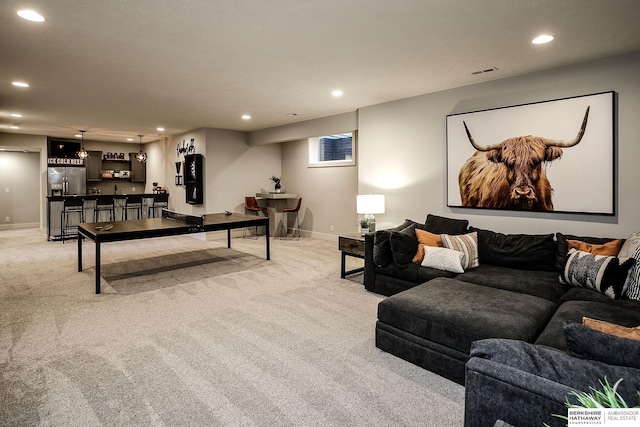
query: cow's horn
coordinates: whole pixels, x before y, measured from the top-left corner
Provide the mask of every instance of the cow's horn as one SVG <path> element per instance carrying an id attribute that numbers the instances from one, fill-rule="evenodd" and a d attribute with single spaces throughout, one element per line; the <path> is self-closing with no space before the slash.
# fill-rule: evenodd
<path id="1" fill-rule="evenodd" d="M 590 106 L 588 106 L 585 113 L 581 127 L 576 137 L 571 141 L 567 142 L 561 141 L 547 140 L 546 143 L 547 146 L 553 146 L 565 148 L 571 147 L 577 145 L 581 140 L 585 132 L 589 114 Z"/>
<path id="2" fill-rule="evenodd" d="M 469 130 L 466 124 L 467 123 L 463 121 L 464 126 L 469 140 L 471 144 L 476 150 L 485 152 L 493 149 L 499 146 L 501 144 L 498 144 L 490 146 L 484 146 L 486 147 L 481 146 L 476 143 L 471 135 Z"/>

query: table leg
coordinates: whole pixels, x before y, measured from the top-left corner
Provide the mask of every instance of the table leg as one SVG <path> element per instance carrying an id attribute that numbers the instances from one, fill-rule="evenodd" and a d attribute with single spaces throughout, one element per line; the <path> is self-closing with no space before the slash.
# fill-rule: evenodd
<path id="1" fill-rule="evenodd" d="M 270 221 L 266 221 L 265 237 L 266 247 L 266 260 L 270 260 L 270 232 L 269 227 L 270 229 L 269 222 Z"/>
<path id="2" fill-rule="evenodd" d="M 101 266 L 100 253 L 100 243 L 96 241 L 95 246 L 96 244 L 95 265 L 95 293 L 100 295 L 101 291 L 100 285 L 101 275 L 101 271 L 100 264 Z"/>
<path id="3" fill-rule="evenodd" d="M 79 232 L 78 237 L 78 272 L 81 272 L 83 268 L 82 267 L 82 242 L 84 238 Z"/>
<path id="4" fill-rule="evenodd" d="M 228 248 L 231 248 L 231 228 L 229 228 L 228 227 L 227 232 Z"/>
<path id="5" fill-rule="evenodd" d="M 341 278 L 345 278 L 346 274 L 345 270 L 346 268 L 346 255 L 344 251 L 342 251 L 341 254 Z"/>

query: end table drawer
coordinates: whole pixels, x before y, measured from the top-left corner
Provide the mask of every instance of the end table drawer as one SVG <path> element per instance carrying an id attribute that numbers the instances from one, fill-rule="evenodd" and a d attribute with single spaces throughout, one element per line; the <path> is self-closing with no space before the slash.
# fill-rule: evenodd
<path id="1" fill-rule="evenodd" d="M 365 244 L 364 239 L 360 239 L 341 236 L 339 238 L 339 250 L 349 254 L 358 255 L 364 257 L 365 253 Z"/>

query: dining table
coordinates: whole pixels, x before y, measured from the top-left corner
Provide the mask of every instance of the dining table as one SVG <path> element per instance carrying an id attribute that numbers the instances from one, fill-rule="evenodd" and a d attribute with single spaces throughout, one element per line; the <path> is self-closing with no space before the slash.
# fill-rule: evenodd
<path id="1" fill-rule="evenodd" d="M 294 193 L 278 192 L 259 192 L 255 194 L 256 200 L 259 206 L 266 208 L 268 213 L 271 233 L 271 236 L 278 236 L 280 232 L 280 228 L 283 224 L 282 223 L 283 217 L 282 210 L 290 205 L 290 200 L 298 200 L 298 195 Z"/>

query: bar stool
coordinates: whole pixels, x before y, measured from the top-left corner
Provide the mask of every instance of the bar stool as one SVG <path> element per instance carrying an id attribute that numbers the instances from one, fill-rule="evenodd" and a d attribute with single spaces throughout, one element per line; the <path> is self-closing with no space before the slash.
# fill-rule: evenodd
<path id="1" fill-rule="evenodd" d="M 63 200 L 63 208 L 61 214 L 61 237 L 63 244 L 67 236 L 77 236 L 77 224 L 84 222 L 84 198 L 68 197 Z M 69 224 L 70 218 L 75 215 L 78 219 L 78 222 Z"/>
<path id="2" fill-rule="evenodd" d="M 150 218 L 155 217 L 156 209 L 164 209 L 162 208 L 168 209 L 168 202 L 169 194 L 157 194 L 153 196 L 153 203 L 149 206 L 148 217 Z"/>
<path id="3" fill-rule="evenodd" d="M 115 198 L 108 198 L 110 199 L 102 198 L 97 198 L 94 213 L 94 222 L 99 222 L 100 214 L 102 212 L 109 212 L 109 221 L 115 221 Z"/>
<path id="4" fill-rule="evenodd" d="M 266 212 L 265 208 L 259 206 L 255 197 L 251 196 L 245 196 L 245 212 L 254 212 L 258 217 L 261 210 L 266 216 L 268 216 Z M 243 238 L 247 238 L 247 233 L 248 229 L 246 226 L 243 230 Z M 255 226 L 255 239 L 258 239 L 258 226 Z"/>
<path id="5" fill-rule="evenodd" d="M 301 236 L 299 216 L 299 212 L 301 205 L 302 198 L 298 198 L 297 205 L 292 208 L 282 208 L 282 226 L 280 236 L 280 240 L 299 240 Z M 297 231 L 297 237 L 295 237 L 295 229 L 290 239 L 288 236 L 288 213 L 296 213 Z"/>
<path id="6" fill-rule="evenodd" d="M 142 219 L 142 196 L 131 195 L 125 197 L 124 213 L 125 220 L 129 220 L 128 219 L 129 210 L 133 210 L 137 211 L 137 219 Z"/>

